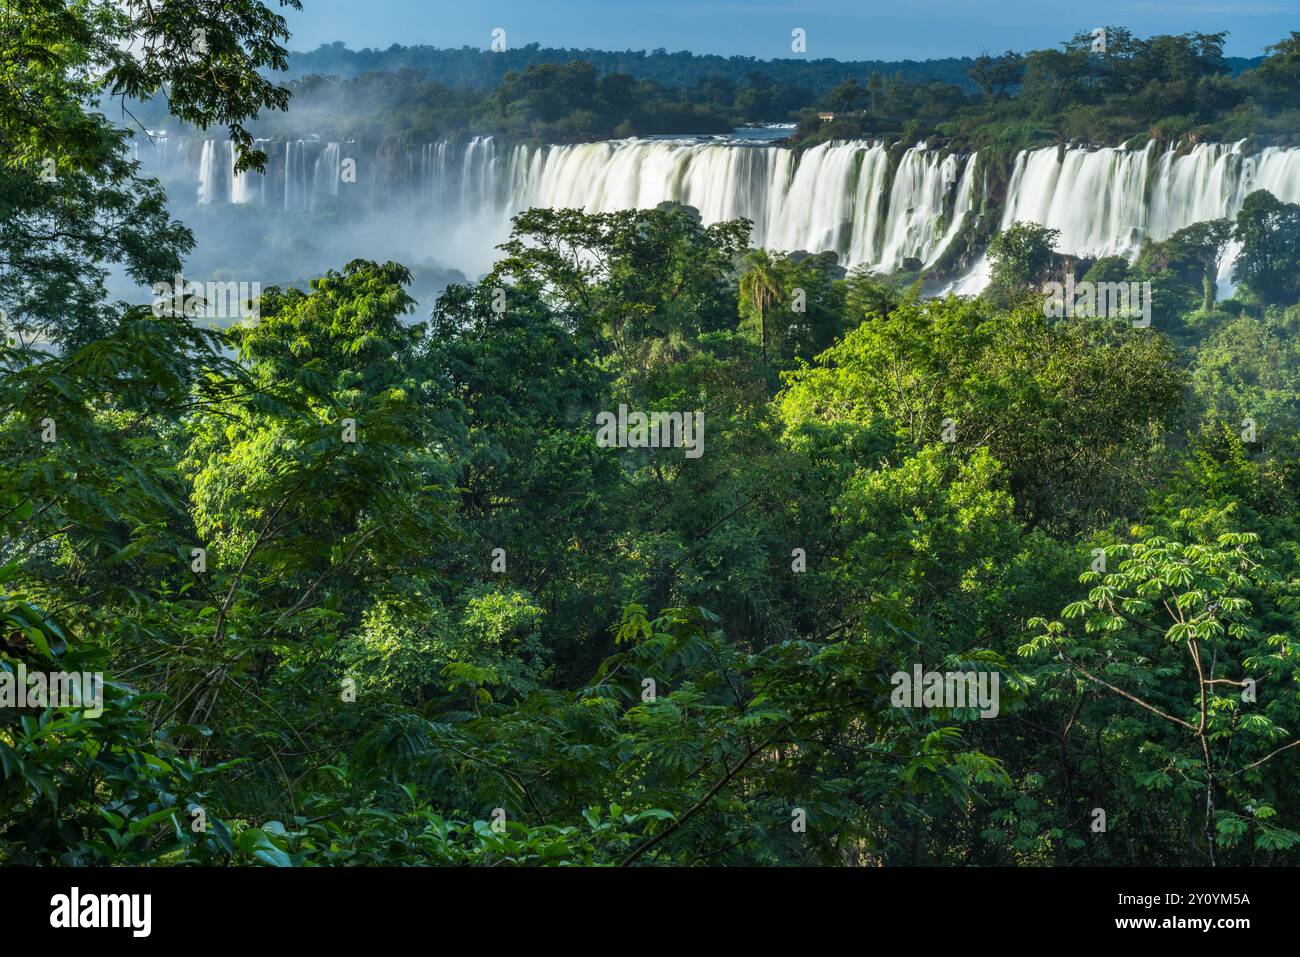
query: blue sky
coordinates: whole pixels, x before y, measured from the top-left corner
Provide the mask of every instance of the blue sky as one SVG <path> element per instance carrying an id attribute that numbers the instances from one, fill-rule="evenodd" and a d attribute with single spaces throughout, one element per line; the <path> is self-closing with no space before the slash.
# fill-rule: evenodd
<path id="1" fill-rule="evenodd" d="M 1076 33 L 1106 24 L 1126 26 L 1139 34 L 1229 31 L 1227 53 L 1252 57 L 1293 29 L 1300 29 L 1300 0 L 924 0 L 810 0 L 794 2 L 679 0 L 501 0 L 448 2 L 432 0 L 303 0 L 304 12 L 286 14 L 294 35 L 290 49 L 313 49 L 321 43 L 342 40 L 351 48 L 415 45 L 488 47 L 492 28 L 504 27 L 510 47 L 536 42 L 544 46 L 610 49 L 687 49 L 693 52 L 752 55 L 763 58 L 790 56 L 790 31 L 799 26 L 807 32 L 807 56 L 846 59 L 920 59 L 1052 46 Z"/>

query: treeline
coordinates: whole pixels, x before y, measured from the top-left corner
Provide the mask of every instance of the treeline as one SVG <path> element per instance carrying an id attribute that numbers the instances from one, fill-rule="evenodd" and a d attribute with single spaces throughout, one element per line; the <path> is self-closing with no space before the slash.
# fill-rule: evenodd
<path id="1" fill-rule="evenodd" d="M 351 79 L 313 75 L 290 84 L 294 106 L 289 113 L 260 122 L 257 129 L 267 135 L 312 130 L 335 136 L 407 134 L 420 140 L 493 135 L 520 141 L 567 143 L 637 135 L 725 133 L 744 123 L 775 115 L 791 115 L 812 97 L 807 89 L 782 86 L 763 73 L 751 74 L 739 85 L 717 79 L 691 89 L 669 88 L 622 73 L 600 74 L 589 62 L 532 65 L 519 72 L 508 72 L 492 91 L 450 87 L 416 72 L 370 73 Z"/>
<path id="2" fill-rule="evenodd" d="M 317 133 L 330 137 L 407 135 L 424 141 L 492 134 L 520 141 L 567 143 L 637 135 L 726 133 L 740 125 L 793 117 L 816 97 L 808 87 L 788 85 L 761 71 L 752 71 L 736 82 L 716 75 L 690 87 L 668 86 L 622 73 L 601 74 L 591 63 L 576 61 L 570 63 L 529 65 L 520 72 L 508 71 L 492 90 L 453 86 L 422 71 L 374 72 L 351 78 L 313 74 L 287 84 L 293 107 L 285 114 L 266 114 L 250 126 L 259 137 Z M 150 129 L 176 126 L 164 97 L 158 96 L 114 115 L 124 124 L 138 123 Z"/>
<path id="3" fill-rule="evenodd" d="M 614 51 L 543 48 L 534 43 L 497 52 L 468 46 L 457 49 L 395 44 L 385 50 L 365 49 L 353 52 L 339 40 L 310 51 L 290 54 L 285 76 L 291 80 L 313 74 L 353 77 L 374 72 L 426 71 L 431 78 L 452 87 L 490 90 L 500 83 L 508 72 L 522 72 L 530 66 L 588 62 L 601 74 L 620 73 L 666 87 L 689 87 L 714 78 L 740 85 L 750 73 L 762 72 L 784 85 L 804 87 L 819 95 L 850 76 L 864 76 L 873 71 L 919 80 L 950 82 L 969 88 L 969 58 L 953 58 L 919 61 L 846 61 L 798 56 L 767 60 L 745 56 L 722 56 L 661 49 L 650 51 Z"/>
<path id="4" fill-rule="evenodd" d="M 818 101 L 819 110 L 836 113 L 834 121 L 824 122 L 813 109 L 803 111 L 797 141 L 808 145 L 830 139 L 886 138 L 954 145 L 963 148 L 1018 149 L 1065 141 L 1115 145 L 1132 138 L 1172 140 L 1188 136 L 1222 141 L 1254 136 L 1292 143 L 1300 126 L 1300 33 L 1294 33 L 1268 49 L 1269 55 L 1243 71 L 1221 52 L 1226 33 L 1163 35 L 1143 39 L 1120 27 L 1106 28 L 1104 35 L 1078 34 L 1059 49 L 981 56 L 972 61 L 967 73 L 977 89 L 969 91 L 954 83 L 924 82 L 878 73 L 846 79 Z"/>
<path id="5" fill-rule="evenodd" d="M 1065 141 L 1115 144 L 1134 137 L 1229 139 L 1257 136 L 1290 142 L 1300 119 L 1300 33 L 1270 48 L 1268 57 L 1247 61 L 1223 56 L 1224 34 L 1159 35 L 1144 40 L 1117 26 L 1100 37 L 1080 33 L 1058 49 L 982 56 L 963 62 L 961 80 L 952 77 L 946 60 L 939 71 L 844 64 L 844 77 L 827 90 L 821 84 L 829 74 L 810 74 L 788 67 L 805 61 L 770 61 L 757 68 L 743 57 L 728 62 L 751 69 L 708 72 L 691 82 L 688 70 L 671 83 L 630 72 L 606 72 L 605 60 L 528 64 L 520 71 L 506 68 L 491 91 L 459 88 L 444 74 L 371 73 L 348 80 L 314 75 L 293 83 L 294 108 L 284 122 L 326 126 L 339 134 L 407 131 L 416 136 L 489 134 L 536 141 L 567 142 L 636 135 L 720 133 L 745 123 L 799 120 L 794 142 L 802 147 L 832 139 L 889 139 L 1005 151 Z"/>
<path id="6" fill-rule="evenodd" d="M 833 139 L 886 139 L 1005 151 L 1067 141 L 1113 145 L 1132 138 L 1240 139 L 1249 135 L 1290 142 L 1300 121 L 1300 33 L 1270 48 L 1270 56 L 1247 61 L 1223 56 L 1224 34 L 1159 35 L 1144 40 L 1119 27 L 1106 29 L 1103 53 L 1097 37 L 1082 33 L 1056 49 L 915 64 L 871 64 L 818 61 L 629 54 L 553 57 L 558 52 L 527 48 L 505 54 L 398 47 L 384 55 L 327 46 L 318 51 L 322 68 L 290 82 L 291 111 L 262 118 L 254 127 L 260 135 L 386 136 L 396 133 L 427 140 L 492 134 L 517 141 L 565 143 L 642 135 L 723 133 L 743 124 L 799 121 L 793 141 L 803 147 Z M 134 119 L 154 128 L 168 123 L 166 101 L 159 97 L 131 109 Z M 636 68 L 661 59 L 695 65 L 675 73 Z M 471 82 L 462 67 L 484 57 L 491 73 Z M 338 68 L 334 60 L 383 66 L 363 71 Z M 438 57 L 456 53 L 450 67 Z"/>

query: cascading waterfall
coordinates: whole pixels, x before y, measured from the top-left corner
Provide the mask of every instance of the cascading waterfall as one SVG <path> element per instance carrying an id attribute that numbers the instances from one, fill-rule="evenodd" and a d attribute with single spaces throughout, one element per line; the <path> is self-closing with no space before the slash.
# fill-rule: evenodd
<path id="1" fill-rule="evenodd" d="M 498 205 L 497 182 L 498 167 L 495 145 L 491 137 L 474 137 L 466 147 L 462 165 L 461 188 L 461 210 L 468 217 L 479 216 L 486 209 L 493 209 Z"/>
<path id="2" fill-rule="evenodd" d="M 1136 247 L 1146 229 L 1145 185 L 1153 146 L 1137 151 L 1114 148 L 1066 151 L 1059 163 L 1055 148 L 1019 154 L 1010 182 L 1003 220 L 1005 226 L 1017 221 L 1032 221 L 1061 231 L 1058 246 L 1064 252 L 1083 255 L 1119 255 Z"/>
<path id="3" fill-rule="evenodd" d="M 265 200 L 265 175 L 254 171 L 236 173 L 235 168 L 237 153 L 234 143 L 227 141 L 227 146 L 230 181 L 230 202 L 237 204 L 255 203 L 263 204 Z M 265 150 L 269 141 L 260 139 L 255 141 L 255 148 Z"/>
<path id="4" fill-rule="evenodd" d="M 441 206 L 445 203 L 448 193 L 447 156 L 448 144 L 445 140 L 436 144 L 426 144 L 421 148 L 424 159 L 422 170 L 423 195 L 430 205 Z"/>
<path id="5" fill-rule="evenodd" d="M 1242 156 L 1240 144 L 1200 144 L 1181 154 L 1171 147 L 1156 157 L 1154 142 L 1138 150 L 1120 148 L 1067 150 L 1060 158 L 1055 148 L 1020 152 L 1013 169 L 1000 227 L 1004 229 L 1018 221 L 1031 221 L 1060 231 L 1056 249 L 1062 253 L 1082 257 L 1121 256 L 1135 258 L 1145 240 L 1159 241 L 1198 221 L 1235 216 L 1249 192 L 1264 188 L 1284 202 L 1300 202 L 1300 149 L 1268 147 L 1251 157 Z M 985 256 L 953 288 L 963 294 L 978 292 L 988 281 L 991 266 Z M 1220 266 L 1220 280 L 1228 278 L 1237 250 L 1229 248 Z"/>
<path id="6" fill-rule="evenodd" d="M 306 157 L 304 140 L 290 140 L 285 143 L 283 206 L 284 210 L 296 210 L 309 208 L 309 195 L 306 185 Z"/>
<path id="7" fill-rule="evenodd" d="M 508 162 L 509 212 L 535 206 L 604 212 L 651 207 L 668 200 L 695 206 L 706 224 L 743 217 L 754 224 L 752 240 L 757 244 L 783 250 L 836 251 L 848 266 L 863 264 L 886 270 L 897 269 L 908 256 L 933 262 L 959 230 L 938 231 L 949 195 L 956 187 L 955 214 L 964 218 L 973 192 L 974 157 L 941 156 L 920 146 L 906 152 L 887 199 L 884 194 L 889 172 L 888 152 L 882 144 L 830 143 L 812 147 L 796 160 L 793 151 L 754 145 L 632 140 L 615 142 L 514 149 Z M 903 211 L 897 219 L 889 211 Z"/>
<path id="8" fill-rule="evenodd" d="M 635 208 L 648 208 L 673 199 L 696 207 L 706 223 L 741 217 L 753 220 L 757 230 L 766 234 L 773 221 L 779 224 L 779 213 L 768 214 L 769 201 L 776 201 L 780 192 L 772 187 L 791 178 L 790 152 L 661 141 L 623 141 L 517 149 L 511 155 L 507 179 L 510 185 L 507 205 L 511 212 L 534 206 L 557 208 L 583 208 L 590 212 L 610 212 Z"/>
<path id="9" fill-rule="evenodd" d="M 216 141 L 209 139 L 204 142 L 199 165 L 199 177 L 197 201 L 201 206 L 217 201 L 218 189 L 217 176 L 218 169 L 216 161 L 218 146 Z"/>
<path id="10" fill-rule="evenodd" d="M 889 173 L 888 153 L 883 146 L 877 144 L 862 150 L 856 191 L 853 200 L 851 218 L 853 223 L 847 260 L 852 263 L 877 262 L 879 258 L 884 208 L 885 186 Z"/>
<path id="11" fill-rule="evenodd" d="M 932 267 L 963 234 L 988 197 L 988 171 L 975 155 L 945 154 L 921 144 L 905 149 L 868 142 L 826 142 L 800 153 L 754 141 L 681 139 L 624 140 L 568 145 L 498 147 L 491 137 L 476 137 L 464 145 L 425 142 L 385 152 L 388 181 L 355 188 L 428 210 L 439 222 L 474 223 L 477 230 L 503 234 L 511 215 L 533 206 L 611 212 L 677 201 L 697 208 L 706 224 L 743 217 L 753 223 L 752 242 L 775 250 L 837 251 L 843 264 L 893 272 L 913 260 Z M 1002 212 L 1001 227 L 1030 220 L 1060 231 L 1058 250 L 1076 256 L 1135 256 L 1146 239 L 1160 240 L 1195 221 L 1234 215 L 1249 192 L 1264 187 L 1284 201 L 1300 202 L 1300 149 L 1268 148 L 1246 158 L 1240 144 L 1200 144 L 1187 151 L 1159 150 L 1152 142 L 1144 147 L 1022 151 L 1015 159 Z M 197 162 L 198 201 L 276 205 L 288 210 L 313 210 L 328 197 L 346 200 L 341 171 L 342 143 L 299 139 L 264 148 L 273 158 L 267 174 L 233 175 L 233 148 L 221 141 L 205 140 Z M 977 292 L 988 280 L 988 262 L 983 257 L 952 289 Z M 346 151 L 367 163 L 365 148 L 352 143 Z"/>
<path id="12" fill-rule="evenodd" d="M 134 160 L 140 163 L 142 175 L 153 177 L 165 177 L 170 174 L 173 161 L 171 140 L 167 133 L 160 131 L 146 131 L 143 135 L 136 133 L 132 140 L 132 155 Z"/>
<path id="13" fill-rule="evenodd" d="M 971 154 L 966 163 L 959 186 L 951 220 L 944 236 L 935 247 L 935 250 L 925 262 L 925 266 L 931 266 L 957 237 L 965 225 L 967 218 L 974 206 L 974 185 L 978 152 Z M 985 181 L 985 191 L 987 191 L 987 175 Z"/>
<path id="14" fill-rule="evenodd" d="M 906 152 L 901 161 L 891 189 L 884 245 L 879 264 L 886 269 L 896 268 L 908 256 L 927 260 L 943 251 L 937 247 L 937 232 L 942 222 L 944 210 L 944 198 L 957 181 L 958 158 L 951 154 L 941 160 L 933 152 L 920 145 Z"/>
<path id="15" fill-rule="evenodd" d="M 336 142 L 329 142 L 318 156 L 313 167 L 312 182 L 313 183 L 310 206 L 313 210 L 316 206 L 316 197 L 326 194 L 336 197 L 339 193 L 341 177 L 340 144 Z"/>
<path id="16" fill-rule="evenodd" d="M 779 249 L 842 250 L 851 235 L 854 214 L 853 201 L 857 194 L 854 178 L 865 156 L 880 148 L 873 146 L 864 149 L 859 145 L 822 144 L 807 151 L 790 173 L 786 163 L 772 164 L 768 182 L 757 186 L 767 205 L 767 217 L 750 216 L 761 228 L 756 229 L 753 242 Z M 728 183 L 714 183 L 713 189 L 726 193 Z"/>

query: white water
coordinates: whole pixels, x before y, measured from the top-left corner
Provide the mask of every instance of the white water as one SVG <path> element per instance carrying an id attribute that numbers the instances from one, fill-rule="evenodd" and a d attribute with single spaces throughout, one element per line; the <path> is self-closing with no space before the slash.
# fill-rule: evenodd
<path id="1" fill-rule="evenodd" d="M 780 250 L 836 251 L 847 266 L 865 264 L 888 272 L 900 267 L 907 256 L 933 263 L 959 230 L 958 220 L 942 230 L 944 212 L 955 205 L 962 218 L 971 206 L 975 160 L 944 157 L 920 145 L 904 153 L 889 189 L 889 155 L 883 145 L 864 143 L 820 144 L 797 157 L 788 149 L 715 143 L 627 140 L 589 144 L 514 149 L 508 161 L 506 205 L 511 212 L 535 206 L 604 212 L 651 207 L 669 200 L 695 206 L 705 224 L 744 217 L 753 223 L 753 243 Z"/>
<path id="2" fill-rule="evenodd" d="M 314 209 L 316 197 L 326 195 L 335 196 L 339 194 L 341 172 L 340 143 L 332 142 L 327 144 L 318 156 L 313 167 L 311 199 L 310 207 Z"/>
<path id="3" fill-rule="evenodd" d="M 199 165 L 199 176 L 197 202 L 202 205 L 218 201 L 216 156 L 219 145 L 216 141 L 209 139 L 204 142 Z"/>
<path id="4" fill-rule="evenodd" d="M 255 172 L 235 173 L 235 165 L 237 154 L 233 142 L 227 142 L 227 146 L 230 181 L 230 202 L 235 203 L 252 203 L 263 204 L 265 200 L 265 175 Z M 269 143 L 265 140 L 258 140 L 254 142 L 256 148 L 265 150 Z"/>
<path id="5" fill-rule="evenodd" d="M 511 215 L 533 206 L 612 212 L 676 201 L 697 207 L 705 224 L 743 217 L 753 223 L 752 242 L 777 250 L 837 251 L 843 264 L 893 272 L 911 258 L 933 266 L 962 234 L 987 197 L 987 174 L 974 155 L 943 155 L 920 144 L 902 151 L 867 142 L 824 143 L 798 155 L 789 149 L 735 140 L 630 140 L 498 150 L 492 139 L 479 137 L 460 147 L 443 142 L 405 147 L 403 182 L 372 183 L 368 195 L 425 210 L 431 236 L 443 237 L 469 229 L 484 250 L 505 238 Z M 1015 159 L 1000 226 L 1028 220 L 1059 230 L 1058 251 L 1079 256 L 1135 256 L 1146 239 L 1160 240 L 1196 221 L 1234 215 L 1249 192 L 1263 187 L 1284 201 L 1300 202 L 1300 149 L 1269 148 L 1247 159 L 1238 144 L 1202 144 L 1182 153 L 1147 147 L 1023 151 Z M 358 185 L 340 183 L 340 144 L 301 139 L 274 148 L 276 176 L 234 176 L 229 144 L 208 140 L 198 158 L 198 201 L 273 204 L 285 209 L 312 209 L 365 185 L 369 158 L 359 157 Z M 988 282 L 988 262 L 982 258 L 951 288 L 968 294 Z"/>
<path id="6" fill-rule="evenodd" d="M 1144 240 L 1164 240 L 1180 229 L 1200 221 L 1236 215 L 1248 193 L 1264 188 L 1285 202 L 1300 202 L 1300 149 L 1267 148 L 1249 159 L 1241 154 L 1241 144 L 1201 144 L 1179 155 L 1171 148 L 1156 156 L 1154 143 L 1139 150 L 1120 149 L 1068 150 L 1059 162 L 1056 148 L 1020 153 L 1016 159 L 1000 226 L 1003 230 L 1017 221 L 1033 222 L 1061 231 L 1056 247 L 1060 253 L 1088 257 L 1115 256 L 1136 257 Z M 990 266 L 985 256 L 952 288 L 958 293 L 977 293 L 988 281 Z M 1230 249 L 1220 268 L 1220 280 L 1227 279 L 1236 251 Z"/>
<path id="7" fill-rule="evenodd" d="M 283 208 L 287 210 L 308 208 L 310 199 L 306 186 L 306 157 L 304 140 L 292 140 L 285 143 Z"/>

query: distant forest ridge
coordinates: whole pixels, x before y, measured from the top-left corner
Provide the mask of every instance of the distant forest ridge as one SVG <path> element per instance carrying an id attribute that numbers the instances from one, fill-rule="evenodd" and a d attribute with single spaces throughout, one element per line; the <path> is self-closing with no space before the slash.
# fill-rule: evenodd
<path id="1" fill-rule="evenodd" d="M 688 53 L 544 50 L 536 44 L 502 52 L 394 46 L 385 51 L 349 51 L 341 42 L 292 57 L 285 77 L 292 100 L 287 112 L 269 111 L 250 124 L 251 135 L 273 142 L 311 136 L 330 141 L 399 139 L 424 143 L 494 137 L 499 143 L 564 144 L 660 135 L 720 135 L 745 125 L 776 122 L 794 125 L 786 143 L 802 150 L 830 141 L 875 140 L 1011 156 L 1021 150 L 1068 142 L 1089 144 L 1234 142 L 1251 138 L 1253 147 L 1300 145 L 1300 30 L 1268 47 L 1265 59 L 1224 57 L 1225 33 L 1137 36 L 1126 28 L 1106 26 L 1100 48 L 1090 33 L 1079 33 L 1055 48 L 942 60 L 883 62 L 704 56 Z M 131 119 L 157 131 L 174 119 L 162 94 L 131 108 Z"/>
<path id="2" fill-rule="evenodd" d="M 497 53 L 475 47 L 441 48 L 426 45 L 406 46 L 395 44 L 384 50 L 369 49 L 351 50 L 340 40 L 308 52 L 291 53 L 287 73 L 276 74 L 291 80 L 314 74 L 354 77 L 373 72 L 395 72 L 406 69 L 430 71 L 430 78 L 448 86 L 485 90 L 495 88 L 509 71 L 524 71 L 529 65 L 558 64 L 579 61 L 591 63 L 600 74 L 622 73 L 667 87 L 688 87 L 717 75 L 737 84 L 756 71 L 764 73 L 778 83 L 806 87 L 820 96 L 848 78 L 862 78 L 874 72 L 915 82 L 939 82 L 953 84 L 970 93 L 978 89 L 968 74 L 975 61 L 974 56 L 925 60 L 870 60 L 852 61 L 790 57 L 775 59 L 668 51 L 662 48 L 651 51 L 614 51 L 544 48 L 535 43 Z M 1230 77 L 1257 66 L 1264 58 L 1224 57 Z"/>

